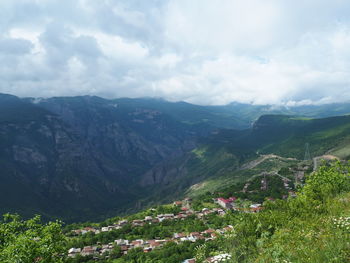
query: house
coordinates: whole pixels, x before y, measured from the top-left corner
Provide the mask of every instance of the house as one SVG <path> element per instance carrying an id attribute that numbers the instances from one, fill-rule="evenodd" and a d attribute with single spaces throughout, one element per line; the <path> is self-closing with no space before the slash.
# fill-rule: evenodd
<path id="1" fill-rule="evenodd" d="M 231 209 L 232 207 L 232 201 L 231 201 L 228 199 L 221 198 L 217 198 L 217 203 L 222 207 L 225 209 Z"/>
<path id="2" fill-rule="evenodd" d="M 122 245 L 129 245 L 129 241 L 127 240 L 122 239 L 119 239 L 114 241 L 117 245 L 121 246 Z"/>
<path id="3" fill-rule="evenodd" d="M 147 247 L 143 249 L 144 254 L 145 253 L 147 253 L 153 250 L 152 249 L 151 247 Z"/>
<path id="4" fill-rule="evenodd" d="M 109 253 L 113 250 L 114 246 L 113 248 L 113 245 L 109 244 L 107 245 L 103 245 L 100 253 L 102 254 Z"/>
<path id="5" fill-rule="evenodd" d="M 218 212 L 218 214 L 222 216 L 226 214 L 226 212 L 224 210 L 220 209 L 216 212 Z"/>
<path id="6" fill-rule="evenodd" d="M 224 254 L 222 254 L 211 257 L 206 259 L 206 262 L 212 263 L 217 262 L 223 262 L 231 259 L 231 255 L 226 253 Z"/>
<path id="7" fill-rule="evenodd" d="M 70 248 L 68 251 L 68 257 L 75 257 L 76 255 L 81 253 L 81 248 Z"/>
<path id="8" fill-rule="evenodd" d="M 165 219 L 170 219 L 174 218 L 174 214 L 164 214 Z"/>
<path id="9" fill-rule="evenodd" d="M 117 223 L 120 227 L 121 226 L 126 225 L 128 222 L 128 220 L 122 220 Z"/>
<path id="10" fill-rule="evenodd" d="M 93 255 L 98 253 L 97 248 L 97 246 L 86 246 L 82 249 L 81 254 L 82 256 L 86 256 Z"/>
<path id="11" fill-rule="evenodd" d="M 107 227 L 102 227 L 101 230 L 101 232 L 108 232 L 109 230 L 109 228 Z"/>
<path id="12" fill-rule="evenodd" d="M 146 216 L 144 220 L 145 221 L 147 221 L 148 222 L 153 220 L 152 216 Z"/>
<path id="13" fill-rule="evenodd" d="M 157 217 L 159 221 L 160 222 L 164 221 L 162 220 L 172 219 L 174 218 L 174 214 L 159 214 L 161 215 L 157 215 Z"/>
<path id="14" fill-rule="evenodd" d="M 187 236 L 183 233 L 174 233 L 173 236 L 175 239 L 179 239 L 184 237 Z"/>
<path id="15" fill-rule="evenodd" d="M 131 245 L 136 248 L 139 247 L 141 247 L 144 243 L 144 241 L 142 240 L 135 240 L 131 242 Z"/>
<path id="16" fill-rule="evenodd" d="M 156 241 L 158 240 L 150 240 L 146 241 L 148 242 L 150 248 L 154 249 L 154 248 L 162 246 L 160 245 L 162 244 Z"/>
<path id="17" fill-rule="evenodd" d="M 197 240 L 198 239 L 192 236 L 187 236 L 179 239 L 181 240 L 179 241 L 183 242 L 188 241 L 192 242 L 196 242 Z"/>
<path id="18" fill-rule="evenodd" d="M 177 207 L 182 206 L 182 201 L 176 201 L 172 204 L 175 206 L 179 206 Z"/>
<path id="19" fill-rule="evenodd" d="M 210 234 L 215 233 L 215 230 L 213 229 L 208 229 L 202 232 L 202 233 L 206 234 Z"/>
<path id="20" fill-rule="evenodd" d="M 195 239 L 195 240 L 204 239 L 204 237 L 198 232 L 191 232 L 189 237 Z"/>
<path id="21" fill-rule="evenodd" d="M 192 259 L 187 259 L 181 263 L 196 263 L 196 261 L 193 257 Z"/>
<path id="22" fill-rule="evenodd" d="M 97 229 L 90 227 L 86 227 L 81 230 L 81 234 L 85 234 L 89 232 L 91 232 L 96 233 Z"/>
<path id="23" fill-rule="evenodd" d="M 132 226 L 143 226 L 144 224 L 143 220 L 133 220 L 132 222 Z"/>
<path id="24" fill-rule="evenodd" d="M 169 241 L 164 239 L 162 240 L 155 240 L 155 242 L 162 244 L 166 243 L 167 242 Z"/>

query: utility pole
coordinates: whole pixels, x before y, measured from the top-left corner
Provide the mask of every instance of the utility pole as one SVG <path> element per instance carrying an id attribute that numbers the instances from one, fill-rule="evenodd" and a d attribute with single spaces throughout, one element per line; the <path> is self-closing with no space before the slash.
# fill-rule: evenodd
<path id="1" fill-rule="evenodd" d="M 309 147 L 309 143 L 306 143 L 305 146 L 305 151 L 304 160 L 306 161 L 311 160 L 311 156 Z"/>

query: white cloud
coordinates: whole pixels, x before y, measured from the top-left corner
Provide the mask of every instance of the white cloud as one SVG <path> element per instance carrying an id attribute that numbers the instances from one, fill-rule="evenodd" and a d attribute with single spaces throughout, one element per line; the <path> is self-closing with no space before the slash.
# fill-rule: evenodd
<path id="1" fill-rule="evenodd" d="M 91 94 L 109 97 L 127 96 L 131 97 L 148 96 L 161 96 L 170 100 L 182 100 L 202 104 L 224 104 L 233 101 L 295 105 L 350 100 L 350 16 L 350 2 L 343 0 L 309 0 L 301 2 L 282 0 L 192 0 L 145 1 L 137 0 L 124 1 L 114 0 L 86 0 L 18 1 L 2 0 L 0 4 L 0 29 L 3 33 L 0 38 L 0 91 L 21 96 L 50 96 Z"/>
<path id="2" fill-rule="evenodd" d="M 119 36 L 115 35 L 110 35 L 98 32 L 91 32 L 86 34 L 87 35 L 94 37 L 97 41 L 101 49 L 106 57 L 109 57 L 114 59 L 118 59 L 122 58 L 126 60 L 141 59 L 145 58 L 148 54 L 147 48 L 141 46 L 140 43 L 128 41 L 125 40 Z"/>

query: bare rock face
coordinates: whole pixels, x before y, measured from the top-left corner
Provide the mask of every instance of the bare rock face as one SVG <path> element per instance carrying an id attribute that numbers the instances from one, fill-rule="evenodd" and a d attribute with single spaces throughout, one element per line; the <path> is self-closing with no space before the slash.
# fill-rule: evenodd
<path id="1" fill-rule="evenodd" d="M 42 154 L 35 149 L 31 148 L 27 148 L 16 145 L 15 144 L 12 148 L 13 152 L 13 157 L 15 161 L 24 163 L 29 164 L 34 164 L 39 165 L 47 162 L 47 158 Z"/>

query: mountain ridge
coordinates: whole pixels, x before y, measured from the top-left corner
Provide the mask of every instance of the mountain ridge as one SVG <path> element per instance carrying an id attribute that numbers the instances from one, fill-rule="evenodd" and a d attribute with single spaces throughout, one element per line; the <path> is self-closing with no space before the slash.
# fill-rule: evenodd
<path id="1" fill-rule="evenodd" d="M 255 159 L 261 154 L 275 153 L 282 156 L 287 153 L 280 150 L 286 148 L 292 157 L 301 158 L 301 153 L 307 138 L 302 137 L 302 133 L 308 132 L 315 142 L 325 141 L 319 152 L 323 154 L 332 149 L 347 156 L 347 148 L 342 148 L 341 142 L 347 138 L 349 116 L 316 120 L 304 117 L 279 115 L 264 115 L 250 124 L 256 111 L 241 123 L 242 117 L 236 118 L 231 117 L 241 112 L 228 112 L 226 108 L 206 107 L 193 105 L 186 103 L 170 103 L 163 100 L 143 99 L 118 99 L 108 100 L 94 96 L 61 97 L 36 100 L 32 98 L 21 99 L 14 96 L 0 94 L 0 163 L 3 168 L 0 174 L 2 182 L 2 194 L 0 204 L 1 212 L 20 212 L 27 217 L 39 212 L 48 218 L 60 217 L 70 222 L 100 216 L 106 217 L 155 202 L 163 202 L 184 194 L 186 189 L 209 178 L 214 178 L 231 174 L 245 162 Z M 313 144 L 309 148 L 314 151 Z"/>

